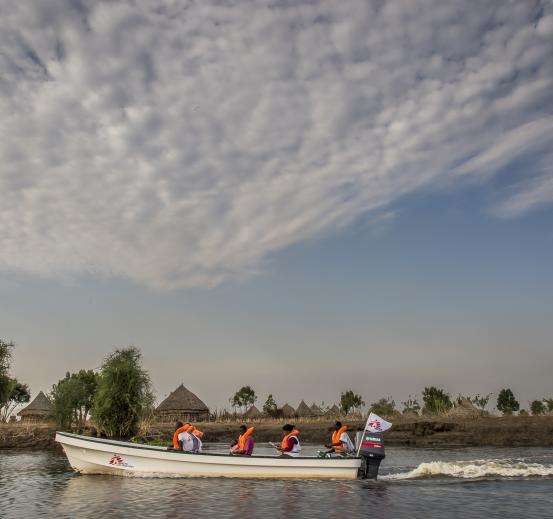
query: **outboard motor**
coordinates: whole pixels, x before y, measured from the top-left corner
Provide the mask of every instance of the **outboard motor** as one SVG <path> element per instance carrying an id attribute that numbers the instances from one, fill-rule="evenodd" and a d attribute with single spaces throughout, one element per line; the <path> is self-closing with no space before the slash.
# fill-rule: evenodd
<path id="1" fill-rule="evenodd" d="M 362 463 L 358 475 L 360 478 L 367 479 L 377 479 L 380 463 L 385 457 L 384 441 L 381 433 L 376 433 L 365 430 L 364 432 L 359 431 L 356 436 L 356 443 L 358 447 L 359 454 L 362 458 Z"/>

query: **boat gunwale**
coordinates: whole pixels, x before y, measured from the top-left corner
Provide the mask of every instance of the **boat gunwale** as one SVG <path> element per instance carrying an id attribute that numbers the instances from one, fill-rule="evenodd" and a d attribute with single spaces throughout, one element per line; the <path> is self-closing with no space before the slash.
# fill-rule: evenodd
<path id="1" fill-rule="evenodd" d="M 257 458 L 264 459 L 309 460 L 341 461 L 361 459 L 361 456 L 354 456 L 330 458 L 321 458 L 314 456 L 301 456 L 289 457 L 265 455 L 254 455 L 248 456 L 234 455 L 222 453 L 199 452 L 188 452 L 180 450 L 169 450 L 160 446 L 153 446 L 122 441 L 91 437 L 67 432 L 56 431 L 56 435 L 63 436 L 74 439 L 107 445 L 146 450 L 151 451 L 184 455 L 207 456 L 215 456 L 219 457 L 241 459 L 239 458 L 250 459 Z"/>

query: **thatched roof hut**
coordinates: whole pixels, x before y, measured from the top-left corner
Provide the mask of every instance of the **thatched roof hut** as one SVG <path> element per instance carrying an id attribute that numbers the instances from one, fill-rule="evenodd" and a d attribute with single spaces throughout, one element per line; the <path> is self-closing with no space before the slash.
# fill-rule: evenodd
<path id="1" fill-rule="evenodd" d="M 339 416 L 341 413 L 341 411 L 339 407 L 335 404 L 330 408 L 328 410 L 325 414 L 327 416 Z"/>
<path id="2" fill-rule="evenodd" d="M 475 407 L 473 403 L 469 399 L 464 398 L 445 413 L 447 417 L 458 418 L 466 418 L 464 419 L 477 418 L 483 415 L 482 411 Z"/>
<path id="3" fill-rule="evenodd" d="M 207 420 L 209 417 L 209 410 L 205 403 L 197 396 L 181 384 L 166 398 L 162 401 L 156 409 L 155 415 L 159 423 L 170 423 L 178 420 L 189 421 L 196 421 Z"/>
<path id="4" fill-rule="evenodd" d="M 244 413 L 243 417 L 249 419 L 260 418 L 262 415 L 261 411 L 254 405 L 253 405 Z"/>
<path id="5" fill-rule="evenodd" d="M 313 414 L 310 407 L 306 404 L 304 400 L 302 400 L 298 406 L 296 410 L 296 415 L 299 417 L 309 417 L 313 416 Z"/>
<path id="6" fill-rule="evenodd" d="M 310 408 L 313 415 L 314 416 L 322 416 L 323 414 L 323 412 L 320 407 L 313 403 Z"/>
<path id="7" fill-rule="evenodd" d="M 21 418 L 21 422 L 29 423 L 44 422 L 49 421 L 52 417 L 52 413 L 53 409 L 52 404 L 48 397 L 41 391 L 40 391 L 30 404 L 17 413 Z"/>
<path id="8" fill-rule="evenodd" d="M 285 403 L 280 410 L 281 417 L 290 418 L 295 416 L 296 412 L 292 406 L 291 406 L 287 403 Z"/>

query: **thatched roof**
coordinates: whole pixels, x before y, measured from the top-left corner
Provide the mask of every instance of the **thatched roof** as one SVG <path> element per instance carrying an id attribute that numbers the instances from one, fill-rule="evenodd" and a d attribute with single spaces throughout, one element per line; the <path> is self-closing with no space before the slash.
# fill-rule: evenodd
<path id="1" fill-rule="evenodd" d="M 244 418 L 256 418 L 262 416 L 262 414 L 260 410 L 254 405 L 253 405 L 243 414 Z"/>
<path id="2" fill-rule="evenodd" d="M 445 414 L 450 417 L 469 418 L 476 418 L 482 415 L 482 411 L 475 407 L 471 401 L 467 399 L 463 399 L 454 406 L 454 407 L 448 410 Z"/>
<path id="3" fill-rule="evenodd" d="M 341 411 L 339 407 L 335 404 L 324 414 L 331 416 L 341 415 Z"/>
<path id="4" fill-rule="evenodd" d="M 313 403 L 310 408 L 313 415 L 316 416 L 320 416 L 324 413 L 323 412 L 320 407 Z"/>
<path id="5" fill-rule="evenodd" d="M 48 416 L 52 411 L 52 404 L 46 395 L 41 391 L 40 391 L 30 404 L 17 413 L 21 416 L 32 415 Z"/>
<path id="6" fill-rule="evenodd" d="M 190 391 L 181 384 L 164 400 L 160 404 L 155 411 L 208 411 L 206 404 Z"/>
<path id="7" fill-rule="evenodd" d="M 294 408 L 287 403 L 285 403 L 280 410 L 281 413 L 283 417 L 291 417 L 295 416 L 295 412 Z"/>
<path id="8" fill-rule="evenodd" d="M 304 400 L 302 400 L 298 406 L 296 410 L 296 415 L 300 417 L 308 417 L 313 415 L 313 414 L 310 407 L 306 404 Z"/>

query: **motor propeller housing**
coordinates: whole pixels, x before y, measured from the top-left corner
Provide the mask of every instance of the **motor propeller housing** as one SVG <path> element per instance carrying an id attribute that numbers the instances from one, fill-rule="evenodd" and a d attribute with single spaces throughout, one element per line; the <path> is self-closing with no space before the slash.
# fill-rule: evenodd
<path id="1" fill-rule="evenodd" d="M 365 479 L 377 479 L 378 474 L 381 461 L 385 458 L 385 453 L 384 442 L 382 434 L 365 430 L 364 432 L 358 431 L 356 438 L 356 444 L 358 448 L 358 452 L 362 459 L 362 464 L 359 470 L 359 477 Z"/>

